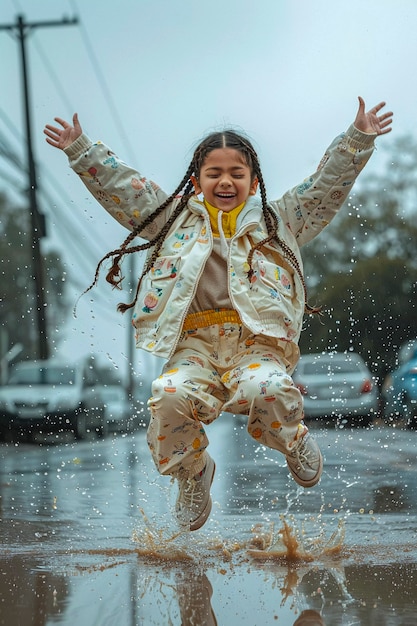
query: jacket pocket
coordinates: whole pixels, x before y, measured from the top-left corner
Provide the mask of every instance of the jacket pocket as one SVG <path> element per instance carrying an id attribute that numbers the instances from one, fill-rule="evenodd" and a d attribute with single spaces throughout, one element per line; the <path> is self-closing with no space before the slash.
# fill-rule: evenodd
<path id="1" fill-rule="evenodd" d="M 143 282 L 138 299 L 138 308 L 144 314 L 150 314 L 158 311 L 158 315 L 162 312 L 172 293 L 177 280 L 182 258 L 177 256 L 169 256 L 167 257 L 159 257 L 155 262 L 153 266 L 146 276 Z"/>
<path id="2" fill-rule="evenodd" d="M 291 299 L 294 294 L 294 283 L 292 275 L 289 271 L 278 265 L 265 259 L 254 259 L 252 264 L 254 272 L 252 280 L 252 290 L 261 290 L 266 289 L 270 296 L 280 299 L 282 297 Z"/>

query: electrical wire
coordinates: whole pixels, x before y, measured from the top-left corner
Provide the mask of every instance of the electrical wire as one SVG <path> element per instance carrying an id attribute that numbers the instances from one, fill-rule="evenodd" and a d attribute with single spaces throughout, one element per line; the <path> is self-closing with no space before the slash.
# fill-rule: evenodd
<path id="1" fill-rule="evenodd" d="M 11 145 L 8 141 L 6 137 L 0 132 L 0 155 L 7 159 L 10 163 L 14 164 L 19 170 L 24 171 L 26 169 L 22 159 L 14 150 Z"/>
<path id="2" fill-rule="evenodd" d="M 38 190 L 47 202 L 50 217 L 55 216 L 55 227 L 65 236 L 66 246 L 72 242 L 77 249 L 75 258 L 78 262 L 82 259 L 94 268 L 98 261 L 103 255 L 103 250 L 99 249 L 95 241 L 91 240 L 87 248 L 82 249 L 80 245 L 85 231 L 81 232 L 79 222 L 73 219 L 74 211 L 74 202 L 64 187 L 48 168 L 47 175 L 41 162 L 37 167 L 39 178 L 42 182 Z M 0 157 L 4 157 L 6 161 L 14 165 L 20 173 L 27 173 L 27 168 L 22 159 L 13 149 L 7 139 L 0 130 Z M 15 189 L 23 193 L 26 191 L 23 182 L 8 175 Z M 9 129 L 22 141 L 17 130 L 9 119 Z M 0 118 L 3 112 L 0 107 Z M 52 191 L 47 191 L 49 186 Z M 55 201 L 53 196 L 58 196 Z M 46 180 L 47 185 L 43 184 Z"/>
<path id="3" fill-rule="evenodd" d="M 58 240 L 60 236 L 65 243 L 64 254 L 60 256 L 62 263 L 71 267 L 78 266 L 78 270 L 68 273 L 67 282 L 74 287 L 81 294 L 88 285 L 77 278 L 80 274 L 93 276 L 98 260 L 104 253 L 98 249 L 94 254 L 90 243 L 87 248 L 83 246 L 79 231 L 68 217 L 68 213 L 63 209 L 62 196 L 58 202 L 53 199 L 50 192 L 42 187 L 38 191 L 43 202 L 43 206 L 47 205 L 49 215 L 59 215 L 55 222 Z M 16 191 L 25 194 L 26 190 L 22 181 L 6 172 L 2 172 L 2 180 L 7 180 Z M 102 291 L 97 290 L 94 297 L 95 305 L 109 316 L 108 300 Z M 19 171 L 25 172 L 25 167 L 17 157 L 12 160 L 19 164 Z M 119 320 L 115 310 L 109 310 L 114 321 Z M 69 205 L 72 201 L 67 197 L 63 200 Z M 54 182 L 54 187 L 60 188 L 58 182 Z M 50 249 L 53 251 L 55 241 Z M 61 194 L 66 194 L 61 188 Z M 90 269 L 86 270 L 87 265 Z"/>
<path id="4" fill-rule="evenodd" d="M 51 184 L 54 193 L 59 191 L 59 202 L 54 202 L 50 193 L 43 185 L 39 190 L 40 195 L 46 199 L 50 214 L 61 216 L 54 222 L 60 232 L 65 235 L 65 241 L 66 249 L 72 246 L 73 252 L 68 255 L 69 263 L 75 258 L 78 265 L 83 260 L 83 269 L 85 273 L 85 264 L 95 267 L 102 253 L 95 255 L 90 244 L 87 249 L 90 254 L 86 255 L 86 249 L 80 245 L 82 240 L 78 224 L 68 219 L 68 215 L 73 215 L 72 211 L 68 212 L 62 209 L 62 200 L 69 206 L 73 207 L 73 203 L 60 184 L 48 170 L 48 177 L 39 177 Z M 94 73 L 99 79 L 99 83 L 121 138 L 131 159 L 135 160 L 134 152 L 124 128 L 108 84 L 99 64 L 88 34 L 84 26 L 80 20 L 80 30 L 83 42 Z M 66 92 L 57 74 L 54 70 L 38 39 L 34 37 L 34 42 L 36 50 L 57 92 L 70 114 L 74 109 Z M 6 139 L 0 135 L 0 156 L 4 156 L 7 160 L 15 165 L 21 172 L 27 170 L 21 158 L 17 156 Z M 0 116 L 10 132 L 22 143 L 23 139 L 8 117 L 0 107 Z M 68 283 L 83 291 L 86 287 L 71 273 L 68 278 Z M 97 292 L 97 304 L 101 307 L 104 302 L 108 306 L 108 301 Z M 74 14 L 79 14 L 75 0 L 69 0 Z M 23 186 L 17 184 L 16 179 L 9 176 L 9 180 L 13 180 L 13 186 L 24 192 Z M 106 309 L 106 316 L 110 311 Z M 42 165 L 38 168 L 42 171 Z"/>
<path id="5" fill-rule="evenodd" d="M 0 177 L 2 181 L 8 182 L 13 189 L 18 191 L 19 192 L 24 193 L 25 191 L 22 181 L 17 178 L 13 177 L 12 175 L 7 172 L 2 171 Z"/>
<path id="6" fill-rule="evenodd" d="M 126 148 L 126 150 L 130 152 L 130 156 L 134 159 L 134 155 L 133 150 L 126 133 L 114 102 L 111 91 L 99 64 L 89 37 L 87 31 L 80 20 L 80 30 L 85 48 L 94 72 L 99 78 L 99 83 L 118 129 Z M 35 47 L 39 56 L 49 75 L 53 84 L 64 103 L 69 112 L 76 109 L 70 104 L 70 99 L 61 83 L 57 74 L 54 70 L 38 39 L 35 36 Z M 14 154 L 5 143 L 2 151 L 8 160 L 15 163 L 19 168 L 22 168 L 22 161 L 16 158 Z M 1 116 L 10 130 L 15 128 L 4 112 L 0 110 Z M 78 8 L 75 0 L 68 0 L 74 14 L 79 14 Z M 71 230 L 74 235 L 74 240 L 78 242 L 81 238 L 72 227 Z M 68 226 L 69 222 L 66 213 L 61 213 Z M 54 189 L 60 187 L 58 182 L 54 180 Z M 62 201 L 63 192 L 61 186 L 60 191 L 60 201 Z M 56 208 L 59 212 L 60 203 L 56 203 Z M 46 180 L 53 178 L 49 172 Z M 18 132 L 14 129 L 14 135 L 18 138 Z M 70 199 L 66 201 L 72 204 Z M 0 150 L 3 148 L 0 144 Z"/>
<path id="7" fill-rule="evenodd" d="M 100 85 L 119 133 L 126 147 L 127 152 L 133 164 L 136 159 L 135 154 L 132 146 L 126 133 L 113 98 L 112 91 L 109 87 L 108 84 L 99 64 L 88 34 L 81 20 L 80 21 L 80 31 L 92 68 L 99 80 Z M 79 15 L 79 12 L 75 0 L 68 0 L 74 14 Z"/>
<path id="8" fill-rule="evenodd" d="M 70 100 L 60 80 L 58 74 L 54 70 L 52 65 L 49 60 L 48 55 L 44 51 L 35 33 L 33 40 L 33 42 L 39 56 L 45 67 L 57 92 L 64 104 L 68 114 L 71 116 L 74 110 L 70 102 Z"/>

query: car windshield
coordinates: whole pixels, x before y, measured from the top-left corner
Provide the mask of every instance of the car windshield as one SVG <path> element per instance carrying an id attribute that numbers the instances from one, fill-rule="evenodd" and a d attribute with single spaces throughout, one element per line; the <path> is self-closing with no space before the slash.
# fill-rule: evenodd
<path id="1" fill-rule="evenodd" d="M 75 383 L 75 369 L 63 366 L 49 366 L 47 367 L 34 367 L 16 368 L 12 373 L 9 380 L 9 384 L 36 385 L 53 385 L 57 384 L 68 385 Z"/>
<path id="2" fill-rule="evenodd" d="M 358 362 L 349 360 L 343 361 L 326 361 L 319 360 L 309 363 L 305 363 L 303 367 L 303 371 L 305 375 L 337 374 L 352 373 L 356 373 L 360 371 L 360 367 Z"/>

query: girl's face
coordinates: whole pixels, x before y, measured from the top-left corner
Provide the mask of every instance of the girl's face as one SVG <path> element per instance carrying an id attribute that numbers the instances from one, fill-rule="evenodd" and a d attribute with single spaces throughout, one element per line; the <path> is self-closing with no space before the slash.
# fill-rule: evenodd
<path id="1" fill-rule="evenodd" d="M 246 201 L 249 196 L 257 194 L 258 178 L 252 178 L 251 171 L 242 154 L 234 148 L 220 148 L 211 150 L 203 162 L 198 180 L 193 176 L 191 177 L 196 194 L 203 194 L 208 203 L 225 212 L 229 212 Z"/>

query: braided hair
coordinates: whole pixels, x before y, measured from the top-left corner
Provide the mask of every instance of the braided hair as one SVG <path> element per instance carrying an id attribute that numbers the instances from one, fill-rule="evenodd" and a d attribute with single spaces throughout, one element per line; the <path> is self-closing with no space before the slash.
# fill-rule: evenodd
<path id="1" fill-rule="evenodd" d="M 233 130 L 226 130 L 210 133 L 195 149 L 192 159 L 182 180 L 174 191 L 157 209 L 141 222 L 136 225 L 118 249 L 108 252 L 100 261 L 97 266 L 93 282 L 84 292 L 85 294 L 96 285 L 102 265 L 107 259 L 112 258 L 112 264 L 106 276 L 106 280 L 113 286 L 120 289 L 123 278 L 120 266 L 121 259 L 126 255 L 145 250 L 153 249 L 146 261 L 137 285 L 134 299 L 130 304 L 120 303 L 117 308 L 122 313 L 131 308 L 135 305 L 143 278 L 153 266 L 158 256 L 166 236 L 177 218 L 189 200 L 194 194 L 194 186 L 190 177 L 194 176 L 198 180 L 202 166 L 208 154 L 213 150 L 221 148 L 231 148 L 237 150 L 244 158 L 251 171 L 252 180 L 258 179 L 264 219 L 267 229 L 267 237 L 252 246 L 247 259 L 249 269 L 247 275 L 249 281 L 253 274 L 252 263 L 254 252 L 273 240 L 277 242 L 283 252 L 283 256 L 291 265 L 297 273 L 303 285 L 306 313 L 320 313 L 321 308 L 310 307 L 307 303 L 307 289 L 302 271 L 296 256 L 289 246 L 278 236 L 278 219 L 275 213 L 268 204 L 265 185 L 256 151 L 250 141 L 245 137 Z M 178 204 L 167 221 L 154 238 L 140 245 L 128 245 L 139 235 L 178 197 L 180 197 Z"/>

